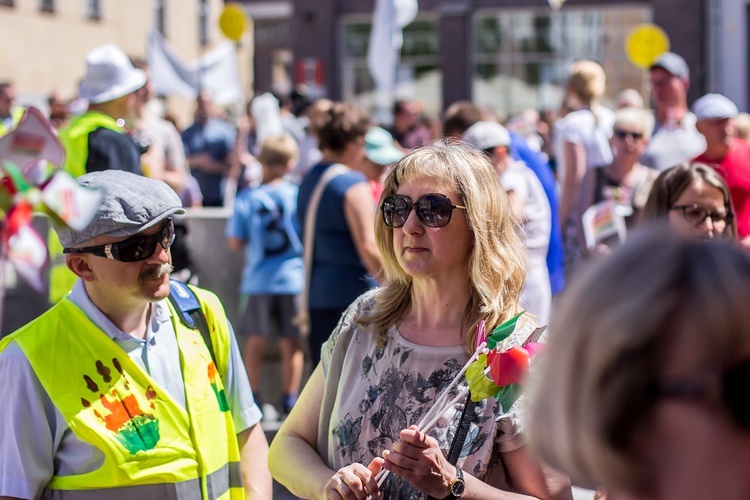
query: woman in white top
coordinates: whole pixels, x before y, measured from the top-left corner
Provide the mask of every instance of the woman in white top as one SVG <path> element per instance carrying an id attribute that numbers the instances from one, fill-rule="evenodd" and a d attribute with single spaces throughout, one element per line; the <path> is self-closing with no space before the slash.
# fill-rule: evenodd
<path id="1" fill-rule="evenodd" d="M 561 187 L 560 220 L 564 230 L 573 213 L 581 182 L 587 169 L 595 168 L 610 164 L 613 158 L 609 141 L 612 135 L 614 113 L 609 109 L 600 105 L 598 101 L 605 91 L 606 79 L 603 68 L 596 62 L 588 60 L 581 60 L 571 64 L 567 86 L 568 98 L 567 103 L 574 110 L 566 115 L 562 131 L 563 137 L 564 168 L 558 172 L 559 180 Z"/>

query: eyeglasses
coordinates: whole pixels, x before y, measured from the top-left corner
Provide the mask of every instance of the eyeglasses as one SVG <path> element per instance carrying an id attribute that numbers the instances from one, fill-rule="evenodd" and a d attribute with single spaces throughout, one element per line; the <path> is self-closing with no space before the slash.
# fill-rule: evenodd
<path id="1" fill-rule="evenodd" d="M 630 131 L 619 130 L 615 130 L 614 133 L 615 136 L 621 139 L 626 139 L 629 135 L 634 140 L 638 140 L 643 138 L 643 134 Z"/>
<path id="2" fill-rule="evenodd" d="M 697 204 L 691 204 L 689 205 L 675 205 L 670 208 L 670 210 L 681 210 L 685 219 L 689 222 L 697 227 L 710 217 L 714 225 L 721 223 L 725 225 L 731 223 L 734 217 L 733 213 L 727 212 L 723 213 L 713 212 Z"/>
<path id="3" fill-rule="evenodd" d="M 412 209 L 415 209 L 416 214 L 421 223 L 428 227 L 437 228 L 444 227 L 450 222 L 453 209 L 459 209 L 466 210 L 466 207 L 453 204 L 449 198 L 442 194 L 433 193 L 422 195 L 414 204 L 407 196 L 396 194 L 388 196 L 382 203 L 381 207 L 384 223 L 391 228 L 400 228 L 405 224 Z"/>
<path id="4" fill-rule="evenodd" d="M 153 235 L 143 236 L 135 236 L 120 242 L 105 245 L 77 248 L 66 248 L 63 252 L 67 254 L 74 253 L 87 253 L 123 262 L 133 262 L 145 260 L 153 254 L 158 243 L 165 250 L 171 246 L 175 238 L 174 223 L 170 217 L 163 228 L 157 233 Z"/>
<path id="5" fill-rule="evenodd" d="M 750 431 L 750 407 L 747 400 L 747 389 L 750 382 L 750 359 L 729 366 L 722 370 L 714 370 L 698 379 L 679 381 L 662 382 L 657 389 L 657 395 L 663 398 L 682 399 L 706 401 L 717 405 L 728 413 L 737 424 L 747 431 Z"/>

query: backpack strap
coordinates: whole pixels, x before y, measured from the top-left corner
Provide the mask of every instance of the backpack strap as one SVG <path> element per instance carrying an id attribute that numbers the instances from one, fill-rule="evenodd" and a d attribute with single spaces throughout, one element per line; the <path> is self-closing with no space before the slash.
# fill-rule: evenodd
<path id="1" fill-rule="evenodd" d="M 185 284 L 179 281 L 170 278 L 170 289 L 169 300 L 177 311 L 181 321 L 186 326 L 194 330 L 199 330 L 214 363 L 217 366 L 213 345 L 210 335 L 210 331 L 199 301 L 195 293 Z"/>

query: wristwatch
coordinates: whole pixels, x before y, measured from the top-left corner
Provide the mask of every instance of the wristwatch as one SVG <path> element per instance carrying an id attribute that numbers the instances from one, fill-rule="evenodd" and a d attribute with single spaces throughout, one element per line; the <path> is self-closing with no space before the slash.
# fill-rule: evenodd
<path id="1" fill-rule="evenodd" d="M 463 472 L 460 468 L 456 467 L 457 477 L 450 482 L 449 487 L 450 492 L 446 499 L 447 500 L 453 500 L 462 497 L 465 491 L 465 484 Z"/>

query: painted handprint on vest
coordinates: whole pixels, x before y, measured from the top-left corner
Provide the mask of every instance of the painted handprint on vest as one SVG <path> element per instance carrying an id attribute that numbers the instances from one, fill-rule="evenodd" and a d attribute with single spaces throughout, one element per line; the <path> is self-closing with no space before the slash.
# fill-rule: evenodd
<path id="1" fill-rule="evenodd" d="M 159 420 L 142 409 L 135 394 L 131 393 L 121 397 L 114 388 L 108 388 L 112 383 L 112 370 L 101 361 L 97 359 L 96 366 L 96 378 L 101 380 L 106 386 L 102 390 L 92 376 L 84 374 L 83 379 L 89 391 L 98 395 L 98 399 L 101 406 L 97 405 L 93 410 L 96 416 L 127 450 L 131 454 L 149 450 L 155 447 L 160 438 L 159 427 Z M 130 383 L 117 358 L 112 358 L 112 365 L 119 374 L 125 391 L 130 391 Z M 143 394 L 148 401 L 151 409 L 155 408 L 153 401 L 158 395 L 150 384 Z M 94 404 L 85 398 L 81 398 L 82 407 L 89 408 Z"/>
<path id="2" fill-rule="evenodd" d="M 209 352 L 205 347 L 205 343 L 197 341 L 192 341 L 201 359 L 207 363 L 207 374 L 210 385 L 215 395 L 220 411 L 225 412 L 230 411 L 228 401 L 224 387 L 220 385 L 221 377 L 215 364 L 211 358 L 205 355 Z M 213 328 L 210 334 L 215 335 L 219 335 Z"/>

